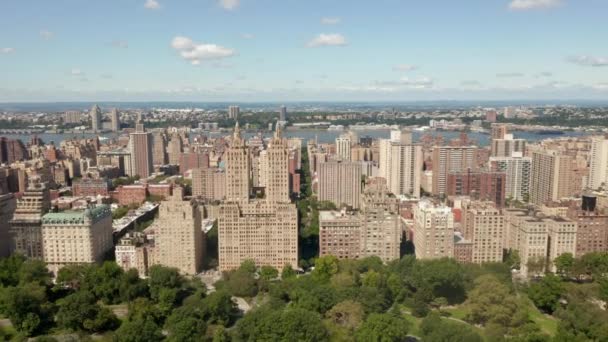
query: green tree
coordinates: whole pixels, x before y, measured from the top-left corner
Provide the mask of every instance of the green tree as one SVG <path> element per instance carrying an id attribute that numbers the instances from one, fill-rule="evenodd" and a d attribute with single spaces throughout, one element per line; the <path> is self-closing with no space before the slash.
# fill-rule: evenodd
<path id="1" fill-rule="evenodd" d="M 161 291 L 164 289 L 181 289 L 185 282 L 185 281 L 176 268 L 170 268 L 158 265 L 155 265 L 149 268 L 149 279 L 148 279 L 151 298 L 156 301 L 158 301 L 160 297 Z M 165 291 L 165 297 L 167 294 Z"/>
<path id="2" fill-rule="evenodd" d="M 324 256 L 319 258 L 315 261 L 315 268 L 312 273 L 312 278 L 322 281 L 328 281 L 334 274 L 338 273 L 339 269 L 339 263 L 337 258 L 333 255 Z"/>
<path id="3" fill-rule="evenodd" d="M 286 264 L 283 269 L 281 273 L 281 277 L 283 280 L 292 278 L 296 276 L 296 274 L 291 265 L 292 264 Z"/>
<path id="4" fill-rule="evenodd" d="M 52 321 L 53 309 L 52 303 L 48 301 L 45 288 L 33 283 L 29 283 L 18 287 L 10 287 L 1 289 L 0 294 L 0 306 L 4 315 L 9 318 L 14 328 L 19 332 L 27 336 L 33 335 L 42 331 L 50 326 Z"/>
<path id="5" fill-rule="evenodd" d="M 247 314 L 237 325 L 237 330 L 235 334 L 235 340 L 240 341 L 327 341 L 327 332 L 318 314 L 302 309 L 296 308 L 284 310 L 272 310 L 263 308 Z"/>
<path id="6" fill-rule="evenodd" d="M 367 342 L 373 342 L 406 341 L 410 323 L 403 318 L 390 314 L 384 314 L 374 313 L 369 315 L 365 321 L 356 332 L 356 341 Z"/>
<path id="7" fill-rule="evenodd" d="M 547 274 L 541 280 L 532 282 L 529 287 L 527 293 L 529 297 L 535 305 L 539 309 L 550 314 L 556 310 L 560 299 L 564 291 L 564 287 L 560 278 L 552 274 Z"/>
<path id="8" fill-rule="evenodd" d="M 328 311 L 325 315 L 333 324 L 346 328 L 351 332 L 358 328 L 363 321 L 365 314 L 362 305 L 359 303 L 351 300 L 347 300 L 341 302 L 337 304 Z"/>
<path id="9" fill-rule="evenodd" d="M 253 297 L 257 294 L 258 288 L 254 273 L 251 273 L 243 269 L 238 269 L 238 270 L 230 272 L 224 274 L 224 278 L 226 279 L 226 289 L 233 295 L 239 297 Z"/>
<path id="10" fill-rule="evenodd" d="M 275 268 L 271 266 L 266 266 L 266 265 L 261 267 L 259 274 L 260 278 L 264 280 L 269 281 L 277 278 L 278 276 L 278 270 Z"/>
<path id="11" fill-rule="evenodd" d="M 41 286 L 48 286 L 51 282 L 51 276 L 47 268 L 45 263 L 41 260 L 27 260 L 20 265 L 19 272 L 19 280 L 20 284 L 24 284 L 35 283 Z"/>
<path id="12" fill-rule="evenodd" d="M 238 314 L 238 309 L 236 305 L 232 300 L 230 295 L 224 291 L 215 291 L 202 300 L 203 307 L 205 307 L 205 320 L 213 324 L 218 324 L 227 326 L 231 324 Z"/>
<path id="13" fill-rule="evenodd" d="M 18 254 L 14 254 L 9 257 L 0 259 L 0 286 L 5 287 L 11 286 L 15 286 L 19 283 L 20 279 L 19 275 L 19 271 L 22 265 L 25 261 L 24 257 Z"/>
<path id="14" fill-rule="evenodd" d="M 119 342 L 150 342 L 163 341 L 164 338 L 160 328 L 152 319 L 143 319 L 139 318 L 135 320 L 124 322 L 114 334 L 114 341 Z"/>
<path id="15" fill-rule="evenodd" d="M 106 308 L 102 308 L 97 304 L 94 296 L 88 292 L 80 291 L 61 299 L 57 302 L 58 308 L 56 319 L 58 325 L 63 328 L 75 331 L 84 330 L 92 332 L 106 331 L 115 329 L 119 325 L 117 318 Z"/>
<path id="16" fill-rule="evenodd" d="M 572 276 L 575 260 L 574 256 L 570 253 L 564 253 L 554 259 L 554 264 L 557 270 L 557 273 L 565 277 L 569 277 Z"/>
<path id="17" fill-rule="evenodd" d="M 465 284 L 464 271 L 461 265 L 452 259 L 442 258 L 443 259 L 422 260 L 417 262 L 413 265 L 410 283 L 417 289 L 417 292 L 422 291 L 430 295 L 426 298 L 427 303 L 438 297 L 443 297 L 447 299 L 450 304 L 462 302 L 465 297 Z"/>

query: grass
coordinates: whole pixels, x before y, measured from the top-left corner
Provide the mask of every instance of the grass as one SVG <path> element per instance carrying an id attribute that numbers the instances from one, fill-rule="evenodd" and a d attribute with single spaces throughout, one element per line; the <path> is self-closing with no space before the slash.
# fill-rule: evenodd
<path id="1" fill-rule="evenodd" d="M 463 321 L 466 315 L 466 310 L 460 305 L 457 306 L 455 306 L 444 308 L 441 310 L 447 312 L 451 315 L 449 316 Z"/>

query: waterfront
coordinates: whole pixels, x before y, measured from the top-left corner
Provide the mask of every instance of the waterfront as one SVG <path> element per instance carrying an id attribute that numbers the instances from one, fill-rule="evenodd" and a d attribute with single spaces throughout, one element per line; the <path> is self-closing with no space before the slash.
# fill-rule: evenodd
<path id="1" fill-rule="evenodd" d="M 347 130 L 341 131 L 332 130 L 298 129 L 296 130 L 285 130 L 284 135 L 289 138 L 300 138 L 305 143 L 311 140 L 315 140 L 321 143 L 333 143 L 339 135 L 348 132 Z M 563 134 L 542 134 L 526 131 L 514 131 L 513 133 L 515 138 L 525 139 L 530 142 L 533 142 L 549 138 L 576 137 L 590 135 L 591 133 L 576 131 L 564 131 Z M 54 142 L 58 146 L 61 141 L 71 139 L 93 138 L 97 134 L 89 133 L 70 133 L 54 134 L 45 133 L 35 135 L 46 143 Z M 420 137 L 426 134 L 435 136 L 440 135 L 447 141 L 459 138 L 460 132 L 456 131 L 413 131 L 413 137 L 414 141 L 419 141 Z M 368 136 L 375 139 L 384 138 L 389 138 L 390 134 L 390 129 L 375 129 L 371 130 L 360 130 L 354 131 L 360 137 Z M 489 145 L 490 135 L 476 132 L 467 132 L 468 136 L 476 145 L 483 146 Z M 219 131 L 215 132 L 195 132 L 191 133 L 191 138 L 198 135 L 206 135 L 210 137 L 217 137 L 229 135 L 231 131 Z M 1 135 L 4 137 L 21 140 L 25 143 L 29 142 L 33 135 Z M 105 134 L 99 134 L 103 138 L 113 138 L 117 136 L 114 132 Z M 258 135 L 258 132 L 245 132 L 244 137 L 249 138 Z M 265 130 L 262 135 L 267 138 L 271 137 L 273 133 Z"/>

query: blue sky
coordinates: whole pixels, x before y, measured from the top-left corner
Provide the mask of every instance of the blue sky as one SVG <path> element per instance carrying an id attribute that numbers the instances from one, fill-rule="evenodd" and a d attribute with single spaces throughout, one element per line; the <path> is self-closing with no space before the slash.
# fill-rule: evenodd
<path id="1" fill-rule="evenodd" d="M 608 1 L 601 0 L 279 0 L 1 0 L 0 5 L 0 101 L 128 101 L 151 100 L 225 101 L 376 100 L 408 101 L 419 100 L 570 99 L 608 99 Z"/>

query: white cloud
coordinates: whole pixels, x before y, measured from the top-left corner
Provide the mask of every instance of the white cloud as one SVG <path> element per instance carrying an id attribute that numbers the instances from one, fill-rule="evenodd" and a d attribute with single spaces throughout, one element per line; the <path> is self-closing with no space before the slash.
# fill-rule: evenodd
<path id="1" fill-rule="evenodd" d="M 155 0 L 146 0 L 144 7 L 147 9 L 156 10 L 161 8 L 159 7 L 161 7 L 159 2 Z"/>
<path id="2" fill-rule="evenodd" d="M 321 23 L 325 25 L 335 25 L 340 23 L 341 22 L 341 18 L 337 17 L 324 17 L 322 18 L 321 19 Z"/>
<path id="3" fill-rule="evenodd" d="M 255 37 L 255 35 L 250 33 L 245 33 L 241 34 L 241 36 L 243 39 L 254 39 Z"/>
<path id="4" fill-rule="evenodd" d="M 128 43 L 127 41 L 119 40 L 114 40 L 116 41 L 112 41 L 111 45 L 114 47 L 119 48 L 128 48 Z"/>
<path id="5" fill-rule="evenodd" d="M 596 90 L 608 90 L 608 83 L 600 83 L 593 85 L 592 88 Z"/>
<path id="6" fill-rule="evenodd" d="M 420 77 L 415 79 L 411 79 L 407 77 L 404 77 L 400 79 L 400 83 L 414 89 L 421 89 L 430 88 L 434 85 L 434 81 L 431 78 L 427 77 Z"/>
<path id="7" fill-rule="evenodd" d="M 334 33 L 332 34 L 323 34 L 323 33 L 311 40 L 307 45 L 309 47 L 333 46 L 343 46 L 347 45 L 347 41 L 343 35 Z"/>
<path id="8" fill-rule="evenodd" d="M 0 49 L 0 53 L 5 54 L 9 54 L 15 52 L 15 49 L 10 47 L 7 47 Z"/>
<path id="9" fill-rule="evenodd" d="M 223 8 L 227 10 L 232 10 L 237 8 L 240 4 L 240 0 L 220 0 L 219 3 L 219 5 Z"/>
<path id="10" fill-rule="evenodd" d="M 73 68 L 71 71 L 71 75 L 76 76 L 80 76 L 85 74 L 81 70 L 77 68 Z"/>
<path id="11" fill-rule="evenodd" d="M 569 62 L 577 64 L 583 66 L 588 66 L 597 67 L 608 66 L 608 57 L 597 57 L 593 56 L 581 55 L 582 56 L 577 56 L 569 57 L 568 60 Z"/>
<path id="12" fill-rule="evenodd" d="M 524 75 L 523 73 L 517 72 L 511 72 L 507 73 L 498 73 L 497 72 L 496 77 L 501 78 L 514 78 L 523 77 Z"/>
<path id="13" fill-rule="evenodd" d="M 54 37 L 54 33 L 50 31 L 44 29 L 39 32 L 39 33 L 42 38 L 46 40 L 50 40 Z"/>
<path id="14" fill-rule="evenodd" d="M 194 65 L 199 65 L 202 60 L 215 60 L 230 57 L 236 54 L 235 50 L 217 45 L 213 44 L 197 44 L 188 37 L 178 36 L 172 40 L 171 46 L 179 52 L 181 57 L 187 60 Z"/>
<path id="15" fill-rule="evenodd" d="M 393 66 L 393 70 L 396 71 L 405 72 L 412 71 L 418 69 L 418 67 L 414 65 L 404 64 L 399 64 L 401 65 L 397 65 Z"/>
<path id="16" fill-rule="evenodd" d="M 561 2 L 561 0 L 512 0 L 509 5 L 509 8 L 513 10 L 527 10 L 545 8 L 550 8 L 558 6 Z"/>

